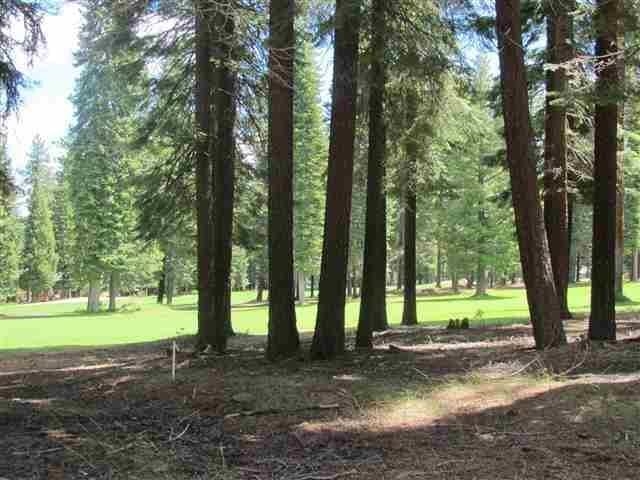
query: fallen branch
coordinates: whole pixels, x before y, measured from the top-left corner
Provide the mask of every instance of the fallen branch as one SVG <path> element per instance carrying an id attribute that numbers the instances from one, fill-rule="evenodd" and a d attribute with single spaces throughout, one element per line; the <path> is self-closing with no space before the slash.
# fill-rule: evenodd
<path id="1" fill-rule="evenodd" d="M 297 477 L 296 480 L 334 480 L 343 476 L 354 475 L 358 474 L 356 470 L 350 470 L 350 471 L 338 473 L 331 475 L 318 475 L 314 474 L 306 475 L 301 477 Z"/>
<path id="2" fill-rule="evenodd" d="M 224 416 L 224 419 L 252 416 L 283 414 L 290 414 L 308 411 L 323 410 L 331 410 L 340 408 L 340 404 L 331 404 L 327 405 L 316 405 L 289 410 L 274 408 L 239 412 L 228 414 Z"/>

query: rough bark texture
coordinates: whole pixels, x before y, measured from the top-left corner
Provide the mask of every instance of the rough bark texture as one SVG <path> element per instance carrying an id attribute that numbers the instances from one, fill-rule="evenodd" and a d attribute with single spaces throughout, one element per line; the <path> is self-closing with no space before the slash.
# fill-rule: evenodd
<path id="1" fill-rule="evenodd" d="M 567 87 L 566 71 L 562 67 L 546 71 L 545 143 L 544 148 L 545 169 L 544 180 L 544 217 L 555 284 L 561 311 L 562 318 L 570 318 L 567 296 L 569 272 L 568 195 L 567 158 L 567 113 L 563 100 L 558 98 L 565 94 Z M 547 0 L 547 61 L 551 64 L 557 65 L 571 59 L 572 49 L 569 43 L 569 0 Z"/>
<path id="2" fill-rule="evenodd" d="M 297 274 L 298 296 L 298 301 L 300 305 L 305 305 L 306 301 L 306 277 L 304 271 L 299 271 Z"/>
<path id="3" fill-rule="evenodd" d="M 591 312 L 589 324 L 589 338 L 593 340 L 616 340 L 615 302 L 616 295 L 615 288 L 616 211 L 617 183 L 617 136 L 618 106 L 613 94 L 618 83 L 618 68 L 615 61 L 611 61 L 611 55 L 617 53 L 618 5 L 616 1 L 598 0 L 595 21 L 597 26 L 596 55 L 602 59 L 597 70 L 596 91 L 598 98 L 595 110 L 594 190 L 593 197 L 594 210 L 593 221 Z"/>
<path id="4" fill-rule="evenodd" d="M 267 356 L 271 359 L 290 357 L 299 351 L 299 338 L 296 322 L 294 291 L 293 216 L 293 105 L 294 79 L 293 75 L 295 50 L 294 33 L 294 0 L 270 0 L 269 76 L 269 267 L 270 289 Z"/>
<path id="5" fill-rule="evenodd" d="M 311 352 L 313 358 L 332 358 L 343 353 L 345 346 L 345 292 L 348 263 L 349 236 L 353 171 L 357 86 L 357 70 L 359 42 L 360 0 L 336 0 L 334 62 L 331 121 L 326 206 L 317 319 Z"/>
<path id="6" fill-rule="evenodd" d="M 532 145 L 526 73 L 522 44 L 520 6 L 520 0 L 496 0 L 497 34 L 499 42 L 502 97 L 508 160 L 520 255 L 530 314 L 536 345 L 540 349 L 564 344 L 566 339 L 560 315 L 560 309 L 555 287 L 542 211 L 536 180 L 535 160 Z"/>
<path id="7" fill-rule="evenodd" d="M 215 159 L 213 170 L 214 200 L 213 240 L 214 248 L 213 275 L 213 309 L 214 319 L 213 346 L 220 354 L 226 351 L 227 336 L 231 334 L 231 320 L 230 295 L 231 291 L 230 276 L 231 270 L 232 236 L 235 182 L 235 148 L 234 135 L 236 115 L 236 73 L 232 58 L 234 50 L 232 46 L 235 35 L 235 20 L 230 10 L 230 5 L 226 5 L 222 13 L 218 13 L 216 21 L 220 34 L 215 43 L 215 57 L 218 63 L 215 74 L 215 101 L 216 129 L 214 153 Z"/>
<path id="8" fill-rule="evenodd" d="M 356 339 L 356 346 L 360 348 L 372 348 L 372 331 L 382 331 L 388 328 L 386 305 L 386 267 L 387 261 L 385 173 L 386 167 L 386 131 L 384 111 L 386 71 L 384 57 L 386 49 L 385 0 L 372 0 L 372 36 L 370 49 L 371 61 L 369 80 L 369 138 L 365 229 L 361 302 Z"/>
<path id="9" fill-rule="evenodd" d="M 211 137 L 211 111 L 212 89 L 211 46 L 211 21 L 209 7 L 205 1 L 196 2 L 196 53 L 195 76 L 195 117 L 196 129 L 195 142 L 196 182 L 197 252 L 198 302 L 198 342 L 201 349 L 214 342 L 213 333 L 212 298 L 213 294 L 210 284 L 213 244 L 211 219 L 212 207 L 211 172 L 212 167 L 209 153 Z"/>
<path id="10" fill-rule="evenodd" d="M 632 249 L 631 258 L 631 276 L 630 280 L 633 282 L 637 282 L 638 280 L 638 268 L 639 256 L 637 247 Z"/>
<path id="11" fill-rule="evenodd" d="M 402 325 L 418 325 L 416 295 L 416 219 L 417 215 L 416 184 L 418 148 L 415 136 L 410 134 L 405 146 L 406 156 L 407 161 L 405 182 L 404 231 L 404 299 Z M 412 129 L 417 117 L 418 99 L 415 90 L 410 89 L 407 93 L 406 120 L 408 129 Z"/>

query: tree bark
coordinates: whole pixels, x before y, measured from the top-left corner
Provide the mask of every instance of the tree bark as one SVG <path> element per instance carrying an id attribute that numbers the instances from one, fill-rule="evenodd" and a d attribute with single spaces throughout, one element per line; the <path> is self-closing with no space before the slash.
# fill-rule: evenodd
<path id="1" fill-rule="evenodd" d="M 402 325 L 417 325 L 416 265 L 417 261 L 416 254 L 416 236 L 417 202 L 416 184 L 418 148 L 415 136 L 409 134 L 405 147 L 407 161 L 404 186 L 405 198 L 404 215 L 404 297 Z M 415 89 L 409 88 L 406 98 L 406 114 L 407 130 L 411 131 L 417 118 L 418 100 Z"/>
<path id="2" fill-rule="evenodd" d="M 158 282 L 157 303 L 159 304 L 163 304 L 164 300 L 166 285 L 166 257 L 165 255 L 162 265 L 162 269 L 160 273 L 160 277 Z"/>
<path id="3" fill-rule="evenodd" d="M 637 247 L 632 249 L 631 258 L 631 276 L 630 280 L 633 282 L 637 282 L 638 280 L 638 268 L 639 256 Z"/>
<path id="4" fill-rule="evenodd" d="M 475 293 L 476 297 L 486 296 L 487 294 L 488 279 L 487 276 L 486 266 L 483 259 L 479 257 L 477 264 L 477 271 L 476 275 L 477 277 Z"/>
<path id="5" fill-rule="evenodd" d="M 111 272 L 109 276 L 109 301 L 108 312 L 115 312 L 117 309 L 117 300 L 119 284 L 119 272 Z"/>
<path id="6" fill-rule="evenodd" d="M 294 0 L 270 0 L 269 76 L 269 274 L 271 285 L 269 301 L 269 312 L 267 357 L 273 360 L 293 356 L 299 351 L 299 336 L 296 323 L 294 278 L 293 229 L 293 128 L 294 70 L 295 42 L 294 25 Z"/>
<path id="7" fill-rule="evenodd" d="M 617 165 L 617 139 L 618 105 L 612 95 L 618 85 L 618 68 L 615 61 L 611 61 L 611 56 L 617 54 L 618 1 L 597 0 L 594 25 L 597 25 L 596 54 L 600 59 L 600 64 L 597 70 L 596 90 L 597 100 L 595 111 L 594 158 L 593 227 L 591 289 L 591 312 L 589 324 L 589 339 L 594 340 L 615 340 L 616 336 L 615 301 L 616 297 L 616 270 L 615 265 L 616 243 Z"/>
<path id="8" fill-rule="evenodd" d="M 624 173 L 624 157 L 625 151 L 624 128 L 624 99 L 618 109 L 618 123 L 622 128 L 617 140 L 617 182 L 616 215 L 616 244 L 615 257 L 616 279 L 615 289 L 617 298 L 624 299 L 624 254 L 625 232 L 624 225 L 625 221 L 624 216 L 624 203 L 625 196 Z M 624 84 L 626 72 L 624 53 L 617 57 L 616 61 L 618 72 L 619 82 Z M 618 21 L 619 31 L 617 32 L 618 40 L 618 48 L 624 52 L 624 26 L 622 17 L 618 17 Z M 623 8 L 622 0 L 620 0 L 619 7 Z"/>
<path id="9" fill-rule="evenodd" d="M 313 298 L 315 297 L 315 275 L 311 275 L 310 280 L 310 297 Z"/>
<path id="10" fill-rule="evenodd" d="M 343 353 L 345 348 L 345 286 L 348 264 L 349 241 L 356 112 L 360 9 L 360 0 L 336 0 L 334 62 L 331 121 L 325 220 L 317 318 L 311 353 L 312 358 L 319 359 L 333 358 Z"/>
<path id="11" fill-rule="evenodd" d="M 297 275 L 298 281 L 297 279 L 298 287 L 298 301 L 300 305 L 305 305 L 306 301 L 306 279 L 304 271 L 299 271 Z"/>
<path id="12" fill-rule="evenodd" d="M 88 306 L 87 309 L 89 313 L 95 313 L 99 312 L 100 308 L 100 279 L 98 275 L 89 279 Z"/>
<path id="13" fill-rule="evenodd" d="M 536 173 L 528 106 L 528 92 L 521 29 L 520 0 L 496 0 L 496 29 L 499 42 L 502 101 L 507 149 L 507 153 L 521 262 L 536 345 L 539 350 L 567 343 L 560 315 L 560 308 L 554 282 L 544 222 L 536 180 Z"/>
<path id="14" fill-rule="evenodd" d="M 386 166 L 386 128 L 384 114 L 386 71 L 386 62 L 384 58 L 386 50 L 386 0 L 372 0 L 372 31 L 370 51 L 371 61 L 369 80 L 369 138 L 365 229 L 361 301 L 356 339 L 356 348 L 372 348 L 372 331 L 385 331 L 388 327 L 386 305 L 386 277 L 387 255 L 386 220 L 386 194 L 385 190 Z"/>
<path id="15" fill-rule="evenodd" d="M 216 24 L 219 32 L 215 42 L 215 57 L 217 64 L 215 75 L 215 99 L 216 129 L 214 155 L 215 160 L 213 170 L 214 199 L 213 240 L 214 249 L 213 274 L 213 306 L 214 322 L 212 346 L 220 353 L 226 352 L 227 338 L 232 333 L 231 324 L 231 286 L 230 282 L 235 181 L 235 147 L 236 95 L 237 72 L 232 57 L 236 55 L 233 44 L 235 37 L 235 21 L 232 4 L 228 3 L 218 7 L 220 11 L 216 15 Z"/>
<path id="16" fill-rule="evenodd" d="M 165 285 L 166 301 L 167 305 L 172 305 L 175 292 L 175 270 L 174 266 L 175 254 L 171 249 L 169 253 L 166 257 L 165 270 L 164 269 Z"/>
<path id="17" fill-rule="evenodd" d="M 545 162 L 544 185 L 544 216 L 552 267 L 562 318 L 571 318 L 567 297 L 569 270 L 568 186 L 567 167 L 567 141 L 566 137 L 567 115 L 564 101 L 561 97 L 566 94 L 567 82 L 564 66 L 557 67 L 571 58 L 572 50 L 569 40 L 570 23 L 569 14 L 570 5 L 568 0 L 555 1 L 547 0 L 547 62 L 556 65 L 556 69 L 546 71 L 545 147 L 544 152 Z"/>
<path id="18" fill-rule="evenodd" d="M 212 299 L 213 294 L 210 282 L 213 256 L 213 245 L 211 217 L 212 213 L 212 187 L 211 183 L 212 167 L 210 155 L 211 129 L 212 79 L 211 54 L 211 31 L 212 21 L 209 1 L 196 1 L 195 21 L 196 35 L 195 92 L 195 114 L 196 130 L 195 135 L 197 243 L 198 314 L 198 348 L 204 348 L 215 343 L 213 328 L 214 324 Z"/>

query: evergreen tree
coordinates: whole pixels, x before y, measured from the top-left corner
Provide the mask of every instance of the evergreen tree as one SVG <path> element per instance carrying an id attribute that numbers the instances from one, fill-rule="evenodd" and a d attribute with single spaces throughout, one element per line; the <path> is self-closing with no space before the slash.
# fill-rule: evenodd
<path id="1" fill-rule="evenodd" d="M 324 208 L 324 194 L 327 154 L 326 128 L 323 121 L 319 95 L 319 78 L 313 58 L 313 49 L 309 40 L 300 33 L 296 52 L 294 106 L 294 236 L 295 264 L 298 275 L 299 301 L 304 302 L 304 286 L 309 276 L 319 273 L 322 247 L 322 215 Z"/>
<path id="2" fill-rule="evenodd" d="M 55 287 L 60 293 L 63 298 L 68 298 L 75 285 L 73 276 L 75 243 L 75 230 L 73 209 L 71 204 L 70 187 L 65 177 L 63 168 L 58 174 L 54 192 L 53 207 L 53 217 L 56 242 L 56 250 L 58 258 L 57 279 Z"/>
<path id="3" fill-rule="evenodd" d="M 51 182 L 49 167 L 49 155 L 45 144 L 41 137 L 37 136 L 33 140 L 26 168 L 26 180 L 29 195 L 28 206 L 28 215 L 26 223 L 24 242 L 22 284 L 26 290 L 30 293 L 32 301 L 37 301 L 41 295 L 48 293 L 55 283 L 57 264 L 56 243 L 53 222 Z"/>

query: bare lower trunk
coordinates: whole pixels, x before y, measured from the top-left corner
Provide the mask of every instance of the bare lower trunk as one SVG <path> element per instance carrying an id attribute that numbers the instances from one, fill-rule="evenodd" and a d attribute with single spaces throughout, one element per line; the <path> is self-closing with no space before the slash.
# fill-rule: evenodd
<path id="1" fill-rule="evenodd" d="M 237 69 L 232 58 L 236 49 L 232 47 L 236 34 L 234 13 L 229 4 L 217 13 L 216 24 L 218 29 L 215 49 L 217 60 L 215 75 L 215 101 L 216 131 L 214 149 L 213 186 L 214 197 L 213 208 L 213 249 L 214 253 L 212 285 L 213 293 L 213 313 L 214 323 L 212 344 L 219 353 L 226 352 L 227 338 L 232 332 L 231 325 L 230 284 L 235 180 L 235 154 L 236 150 L 235 139 Z"/>
<path id="2" fill-rule="evenodd" d="M 521 27 L 520 0 L 496 0 L 496 31 L 499 43 L 502 102 L 512 195 L 523 276 L 525 283 L 531 320 L 537 349 L 542 349 L 567 343 L 560 313 L 560 307 L 554 281 L 542 211 L 540 203 L 529 113 L 529 103 Z"/>
<path id="3" fill-rule="evenodd" d="M 117 300 L 119 285 L 119 272 L 111 272 L 109 278 L 109 306 L 108 308 L 109 312 L 115 312 L 117 309 Z"/>
<path id="4" fill-rule="evenodd" d="M 436 247 L 437 250 L 436 255 L 436 288 L 441 288 L 442 276 L 442 254 L 440 244 L 438 240 Z"/>
<path id="5" fill-rule="evenodd" d="M 93 313 L 99 312 L 100 308 L 100 281 L 99 277 L 90 279 L 89 283 L 88 300 L 88 304 L 87 308 L 88 312 Z"/>
<path id="6" fill-rule="evenodd" d="M 305 305 L 306 301 L 306 280 L 305 275 L 303 271 L 299 271 L 297 274 L 298 294 L 298 301 L 300 305 Z"/>
<path id="7" fill-rule="evenodd" d="M 487 276 L 486 267 L 482 259 L 478 259 L 477 270 L 476 276 L 477 276 L 475 296 L 483 296 L 487 295 Z"/>
<path id="8" fill-rule="evenodd" d="M 567 318 L 571 317 L 568 307 L 567 294 L 569 271 L 568 192 L 567 159 L 567 140 L 566 136 L 567 118 L 565 103 L 559 97 L 565 94 L 567 83 L 564 67 L 546 71 L 546 82 L 545 135 L 544 216 L 554 280 L 562 317 Z M 572 49 L 569 43 L 570 18 L 568 1 L 563 0 L 547 7 L 547 61 L 551 64 L 561 64 L 569 60 L 572 54 Z"/>
<path id="9" fill-rule="evenodd" d="M 616 296 L 616 224 L 617 184 L 617 140 L 618 106 L 615 98 L 610 97 L 611 92 L 618 84 L 618 66 L 609 60 L 604 60 L 597 71 L 596 93 L 599 98 L 595 108 L 594 159 L 593 226 L 591 287 L 591 314 L 589 324 L 589 339 L 594 340 L 616 340 L 615 300 Z M 596 55 L 601 59 L 610 58 L 617 53 L 618 1 L 598 0 L 597 5 L 595 23 L 598 27 L 596 43 Z"/>
<path id="10" fill-rule="evenodd" d="M 354 146 L 356 121 L 357 79 L 359 43 L 360 0 L 336 0 L 334 55 L 334 65 L 330 135 L 329 159 L 327 175 L 327 189 L 319 297 L 316 324 L 311 350 L 311 357 L 315 359 L 329 359 L 345 353 L 345 285 L 348 267 L 349 237 L 353 175 Z"/>
<path id="11" fill-rule="evenodd" d="M 637 247 L 632 249 L 631 260 L 631 276 L 630 280 L 633 282 L 637 282 L 638 280 L 638 266 L 639 256 Z"/>
<path id="12" fill-rule="evenodd" d="M 385 51 L 386 41 L 386 11 L 385 0 L 372 0 L 372 11 L 371 62 L 369 78 L 369 139 L 366 202 L 366 210 L 361 302 L 356 339 L 356 346 L 362 348 L 372 348 L 372 331 L 385 331 L 388 327 L 386 307 L 386 269 L 387 265 L 386 194 L 385 182 L 386 174 L 386 128 L 384 114 L 384 108 L 386 73 Z"/>
<path id="13" fill-rule="evenodd" d="M 311 275 L 310 280 L 310 297 L 313 298 L 315 297 L 315 275 Z"/>

